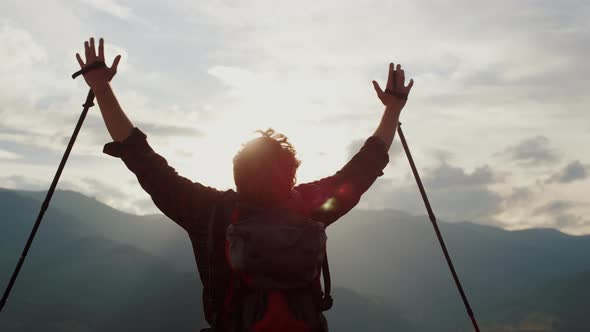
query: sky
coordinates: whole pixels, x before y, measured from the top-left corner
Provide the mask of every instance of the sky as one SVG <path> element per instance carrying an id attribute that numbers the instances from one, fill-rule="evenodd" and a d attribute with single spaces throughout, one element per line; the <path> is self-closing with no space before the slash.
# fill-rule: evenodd
<path id="1" fill-rule="evenodd" d="M 470 0 L 434 1 L 254 1 L 57 0 L 39 1 L 1 0 L 0 11 L 0 188 L 47 190 L 80 113 L 88 88 L 82 79 L 72 80 L 70 75 L 79 68 L 74 55 L 83 52 L 83 42 L 92 36 L 105 38 L 107 64 L 119 53 L 123 57 L 112 86 L 131 122 L 147 134 L 150 145 L 184 177 L 222 190 L 233 189 L 232 158 L 243 143 L 256 136 L 254 131 L 271 127 L 289 137 L 302 161 L 297 177 L 300 184 L 333 174 L 353 156 L 378 126 L 383 110 L 370 81 L 385 83 L 388 62 L 401 63 L 408 79 L 413 77 L 415 84 L 401 116 L 402 126 L 437 218 L 452 222 L 469 221 L 512 229 L 550 227 L 571 234 L 590 234 L 590 151 L 586 147 L 590 134 L 589 96 L 590 2 L 569 0 L 488 1 Z M 111 140 L 96 106 L 91 109 L 57 188 L 79 191 L 116 208 L 142 215 L 158 211 L 121 161 L 102 153 L 102 147 Z M 425 215 L 424 206 L 397 136 L 389 152 L 390 162 L 382 175 L 362 198 L 358 209 L 395 209 Z"/>

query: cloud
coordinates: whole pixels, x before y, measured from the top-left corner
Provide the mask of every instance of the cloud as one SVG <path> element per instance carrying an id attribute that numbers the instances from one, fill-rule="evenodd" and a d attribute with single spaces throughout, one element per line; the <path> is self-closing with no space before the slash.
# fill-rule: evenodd
<path id="1" fill-rule="evenodd" d="M 536 208 L 532 211 L 533 215 L 552 214 L 557 214 L 562 213 L 576 205 L 569 201 L 555 200 Z"/>
<path id="2" fill-rule="evenodd" d="M 0 21 L 0 40 L 3 45 L 3 51 L 2 62 L 0 62 L 0 71 L 4 72 L 22 69 L 24 67 L 30 66 L 45 62 L 47 59 L 47 51 L 34 41 L 32 36 L 28 31 L 14 27 L 6 21 Z"/>
<path id="3" fill-rule="evenodd" d="M 136 180 L 132 183 L 103 180 L 103 179 L 86 176 L 81 177 L 65 179 L 60 182 L 59 188 L 63 190 L 65 189 L 79 192 L 89 197 L 91 197 L 103 203 L 125 212 L 136 214 L 149 213 L 154 213 L 158 211 L 153 202 L 150 205 L 151 200 L 148 194 L 142 191 Z"/>
<path id="4" fill-rule="evenodd" d="M 356 139 L 350 142 L 347 149 L 347 159 L 349 160 L 357 153 L 358 153 L 363 146 L 367 138 L 362 139 Z M 394 141 L 388 151 L 390 158 L 388 166 L 392 166 L 394 162 L 400 158 L 392 158 L 392 156 L 397 156 L 403 153 L 403 149 L 401 143 Z"/>
<path id="5" fill-rule="evenodd" d="M 205 134 L 200 130 L 196 128 L 187 126 L 173 125 L 165 125 L 150 123 L 143 122 L 139 122 L 135 125 L 140 128 L 147 133 L 164 136 L 182 136 L 201 137 Z"/>
<path id="6" fill-rule="evenodd" d="M 4 0 L 1 6 L 7 19 L 0 19 L 0 70 L 0 148 L 22 156 L 21 162 L 33 160 L 39 167 L 18 169 L 14 160 L 3 163 L 5 169 L 34 178 L 44 178 L 41 165 L 58 159 L 77 119 L 86 85 L 68 77 L 77 64 L 72 54 L 81 51 L 82 40 L 98 33 L 107 39 L 107 58 L 112 59 L 111 45 L 124 45 L 121 69 L 112 86 L 133 123 L 152 134 L 151 143 L 180 164 L 195 163 L 189 151 L 204 151 L 208 161 L 226 165 L 225 151 L 234 149 L 230 142 L 263 125 L 276 127 L 290 133 L 303 155 L 312 156 L 324 152 L 308 175 L 314 178 L 326 162 L 338 162 L 357 151 L 364 139 L 347 146 L 351 137 L 365 137 L 373 131 L 382 109 L 370 83 L 373 78 L 383 82 L 388 61 L 401 62 L 416 82 L 403 121 L 412 127 L 412 146 L 422 146 L 425 152 L 440 147 L 453 148 L 452 157 L 424 152 L 419 166 L 435 209 L 452 220 L 474 217 L 484 220 L 498 210 L 509 213 L 522 208 L 527 214 L 512 220 L 532 218 L 530 207 L 552 199 L 566 199 L 561 186 L 584 177 L 578 164 L 557 172 L 546 168 L 514 167 L 513 163 L 488 158 L 493 151 L 502 151 L 501 156 L 523 166 L 553 166 L 564 157 L 583 160 L 588 151 L 569 149 L 587 138 L 589 95 L 584 93 L 590 73 L 590 30 L 588 26 L 590 3 L 574 0 L 521 2 L 456 0 L 449 2 L 416 1 L 382 3 L 371 0 L 353 4 L 334 1 L 286 3 L 278 7 L 270 0 L 250 2 L 196 1 L 165 2 L 153 0 L 94 0 L 37 2 L 34 12 L 26 1 Z M 377 208 L 397 204 L 419 214 L 425 211 L 411 174 L 402 179 L 407 163 L 391 158 L 396 183 L 382 177 L 371 190 L 387 194 L 364 202 Z M 97 110 L 92 108 L 72 155 L 100 155 L 101 145 L 110 140 Z M 395 43 L 383 43 L 383 34 L 375 31 L 396 31 Z M 389 153 L 405 159 L 398 140 Z M 95 161 L 84 164 L 88 172 L 104 170 Z M 586 188 L 574 185 L 577 197 L 588 197 Z M 187 166 L 194 176 L 208 171 Z M 580 206 L 573 206 L 569 212 L 582 216 Z M 550 132 L 568 132 L 554 141 Z M 391 12 L 404 13 L 392 22 Z M 525 136 L 529 139 L 504 149 Z M 114 171 L 105 176 L 116 179 Z"/>
<path id="7" fill-rule="evenodd" d="M 121 19 L 129 19 L 135 17 L 135 16 L 130 8 L 122 5 L 118 3 L 114 0 L 82 0 L 82 2 L 87 4 L 91 6 L 97 10 L 103 12 Z"/>
<path id="8" fill-rule="evenodd" d="M 479 221 L 489 218 L 499 211 L 502 201 L 501 195 L 491 190 L 489 185 L 499 182 L 503 178 L 499 175 L 495 174 L 490 166 L 486 165 L 478 167 L 470 173 L 459 167 L 453 166 L 447 163 L 441 163 L 436 167 L 426 172 L 423 178 L 424 184 L 431 194 L 433 207 L 438 207 L 442 214 L 451 220 L 468 220 Z"/>
<path id="9" fill-rule="evenodd" d="M 574 234 L 586 233 L 590 226 L 590 220 L 583 215 L 589 204 L 567 199 L 551 199 L 542 183 L 531 186 L 524 185 L 507 187 L 505 175 L 495 171 L 488 165 L 480 166 L 469 172 L 462 168 L 442 161 L 437 167 L 420 170 L 428 199 L 437 218 L 446 221 L 466 221 L 482 223 L 512 229 L 518 229 L 536 227 L 551 227 Z M 395 209 L 418 215 L 425 215 L 426 211 L 422 198 L 412 175 L 408 174 L 402 182 L 379 178 L 363 197 L 359 206 L 371 209 Z M 530 208 L 541 201 L 547 202 L 534 208 Z"/>
<path id="10" fill-rule="evenodd" d="M 531 188 L 525 187 L 513 187 L 510 193 L 504 197 L 503 205 L 505 210 L 515 207 L 521 207 L 525 205 L 530 202 L 534 197 L 534 192 Z"/>
<path id="11" fill-rule="evenodd" d="M 590 165 L 586 165 L 581 163 L 580 161 L 576 160 L 566 165 L 563 169 L 556 173 L 550 176 L 546 181 L 546 183 L 569 183 L 573 182 L 577 180 L 582 180 L 587 178 L 590 171 Z"/>
<path id="12" fill-rule="evenodd" d="M 506 149 L 497 155 L 506 157 L 514 161 L 530 166 L 534 166 L 540 164 L 548 164 L 553 163 L 559 160 L 559 154 L 556 149 L 552 147 L 548 138 L 541 135 L 526 139 L 517 144 Z"/>
<path id="13" fill-rule="evenodd" d="M 138 199 L 132 204 L 137 207 L 138 211 L 141 211 L 141 214 L 146 214 L 161 213 L 157 209 L 152 199 L 150 198 L 140 198 L 142 199 Z"/>
<path id="14" fill-rule="evenodd" d="M 9 176 L 0 177 L 0 187 L 13 189 L 32 190 L 36 190 L 47 189 L 42 182 L 33 179 L 19 175 L 11 175 Z"/>
<path id="15" fill-rule="evenodd" d="M 488 165 L 481 166 L 477 168 L 470 174 L 465 172 L 465 170 L 459 167 L 452 166 L 445 162 L 439 165 L 428 173 L 424 178 L 424 184 L 431 188 L 438 189 L 465 187 L 472 187 L 483 186 L 500 181 L 502 177 L 494 173 L 491 167 Z"/>
<path id="16" fill-rule="evenodd" d="M 22 158 L 22 156 L 13 152 L 2 150 L 0 150 L 0 160 L 4 159 L 5 160 L 16 160 Z"/>
<path id="17" fill-rule="evenodd" d="M 50 53 L 39 40 L 35 38 L 31 32 L 8 21 L 0 21 L 0 43 L 5 51 L 0 54 L 0 140 L 9 142 L 40 146 L 49 149 L 57 145 L 62 150 L 63 137 L 71 135 L 74 120 L 69 112 L 69 99 L 64 97 L 64 92 L 68 89 L 60 87 L 59 80 L 55 70 L 57 65 L 50 62 Z M 80 101 L 75 103 L 80 106 Z"/>
<path id="18" fill-rule="evenodd" d="M 86 177 L 81 179 L 80 183 L 83 188 L 83 192 L 96 197 L 102 200 L 119 200 L 126 199 L 127 195 L 124 190 L 118 187 L 111 185 L 99 180 L 90 177 Z"/>
<path id="19" fill-rule="evenodd" d="M 449 221 L 470 221 L 489 222 L 501 209 L 503 200 L 502 196 L 489 188 L 490 185 L 501 181 L 502 177 L 494 173 L 490 167 L 486 165 L 477 168 L 471 172 L 467 172 L 462 168 L 445 163 L 441 163 L 435 167 L 420 172 L 428 198 L 436 215 L 440 218 Z M 363 200 L 369 208 L 389 208 L 402 210 L 416 214 L 425 214 L 425 208 L 417 186 L 414 181 L 413 175 L 408 175 L 403 184 L 397 184 L 387 179 L 378 179 L 374 185 L 365 195 Z"/>
<path id="20" fill-rule="evenodd" d="M 560 200 L 554 200 L 534 209 L 532 213 L 534 216 L 545 217 L 545 221 L 544 226 L 558 228 L 573 228 L 587 226 L 590 221 L 571 211 L 580 204 L 575 202 Z"/>
<path id="21" fill-rule="evenodd" d="M 362 112 L 357 112 L 355 113 L 348 113 L 329 115 L 318 119 L 314 119 L 308 122 L 315 124 L 332 125 L 336 126 L 353 122 L 358 122 L 367 121 L 367 115 Z"/>

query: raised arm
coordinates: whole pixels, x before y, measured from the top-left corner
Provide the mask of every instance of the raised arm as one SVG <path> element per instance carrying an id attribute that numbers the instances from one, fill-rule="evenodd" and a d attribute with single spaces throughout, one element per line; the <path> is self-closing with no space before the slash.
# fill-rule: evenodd
<path id="1" fill-rule="evenodd" d="M 223 192 L 211 187 L 207 187 L 181 176 L 170 166 L 165 159 L 154 151 L 147 142 L 146 135 L 132 124 L 123 111 L 117 100 L 109 83 L 115 75 L 120 56 L 116 56 L 111 67 L 105 67 L 94 69 L 84 73 L 85 80 L 95 94 L 107 129 L 114 141 L 106 144 L 103 151 L 112 156 L 121 158 L 129 170 L 135 174 L 141 187 L 150 195 L 154 203 L 164 214 L 187 230 L 200 224 L 199 222 L 208 216 L 209 210 L 216 200 L 220 198 Z M 81 68 L 100 61 L 104 62 L 104 40 L 100 39 L 97 54 L 95 50 L 94 40 L 92 37 L 85 45 L 86 62 L 83 62 L 79 54 L 75 54 Z"/>
<path id="2" fill-rule="evenodd" d="M 117 54 L 111 67 L 103 67 L 88 71 L 83 75 L 86 82 L 93 91 L 97 99 L 102 116 L 108 131 L 114 141 L 121 142 L 127 138 L 132 133 L 133 125 L 124 112 L 118 102 L 109 83 L 115 75 L 121 56 Z M 98 48 L 98 55 L 96 51 L 94 37 L 84 43 L 86 63 L 77 52 L 76 57 L 79 64 L 83 68 L 96 62 L 105 62 L 104 51 L 104 40 L 100 37 Z"/>
<path id="3" fill-rule="evenodd" d="M 399 63 L 394 70 L 394 64 L 390 62 L 388 74 L 388 78 L 385 91 L 383 91 L 377 82 L 373 80 L 373 85 L 377 93 L 378 97 L 385 106 L 385 110 L 380 123 L 375 131 L 374 135 L 382 139 L 385 143 L 388 151 L 392 143 L 398 126 L 399 118 L 401 112 L 406 103 L 408 95 L 414 83 L 413 79 L 410 80 L 408 86 L 405 86 L 405 74 Z"/>
<path id="4" fill-rule="evenodd" d="M 322 222 L 327 226 L 334 222 L 357 205 L 361 197 L 379 176 L 383 175 L 383 170 L 390 160 L 384 143 L 379 137 L 373 136 L 367 139 L 360 151 L 355 154 L 350 161 L 335 174 L 313 182 L 298 185 L 294 189 L 303 202 L 305 212 L 309 214 L 312 219 Z"/>
<path id="5" fill-rule="evenodd" d="M 308 213 L 316 220 L 323 222 L 327 225 L 331 224 L 352 209 L 359 201 L 361 197 L 375 181 L 379 176 L 383 175 L 383 171 L 389 160 L 388 151 L 392 143 L 398 123 L 399 116 L 406 102 L 408 94 L 413 84 L 411 79 L 408 87 L 404 86 L 404 73 L 400 65 L 394 71 L 394 66 L 391 62 L 389 69 L 388 81 L 386 90 L 382 91 L 377 82 L 373 81 L 374 86 L 380 99 L 386 107 L 380 123 L 373 135 L 366 140 L 363 146 L 343 168 L 334 175 L 314 182 L 299 185 L 295 189 L 302 199 Z"/>

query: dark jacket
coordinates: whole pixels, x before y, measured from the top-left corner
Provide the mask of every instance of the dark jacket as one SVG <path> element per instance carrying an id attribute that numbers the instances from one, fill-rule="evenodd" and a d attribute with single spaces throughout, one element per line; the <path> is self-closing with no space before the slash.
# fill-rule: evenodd
<path id="1" fill-rule="evenodd" d="M 150 147 L 143 132 L 135 127 L 130 135 L 124 142 L 111 142 L 104 146 L 104 153 L 121 158 L 129 170 L 135 174 L 141 186 L 151 197 L 156 206 L 168 217 L 187 231 L 192 244 L 200 278 L 204 286 L 203 299 L 206 319 L 211 325 L 214 320 L 212 313 L 218 304 L 211 302 L 211 292 L 224 293 L 230 277 L 230 269 L 225 259 L 223 259 L 224 245 L 223 241 L 215 240 L 215 236 L 222 236 L 223 232 L 214 232 L 209 229 L 209 220 L 215 207 L 216 212 L 212 223 L 222 230 L 230 223 L 231 216 L 223 211 L 228 211 L 225 207 L 234 204 L 240 199 L 234 190 L 223 191 L 194 182 L 177 174 L 174 168 L 168 165 L 167 161 Z M 373 136 L 366 140 L 359 152 L 341 169 L 334 175 L 313 182 L 298 185 L 293 188 L 290 200 L 286 204 L 311 218 L 328 226 L 352 209 L 359 201 L 361 196 L 382 173 L 389 160 L 385 144 L 380 138 Z M 211 250 L 222 258 L 209 261 L 209 254 Z M 210 285 L 208 281 L 212 278 L 214 273 L 215 285 Z"/>

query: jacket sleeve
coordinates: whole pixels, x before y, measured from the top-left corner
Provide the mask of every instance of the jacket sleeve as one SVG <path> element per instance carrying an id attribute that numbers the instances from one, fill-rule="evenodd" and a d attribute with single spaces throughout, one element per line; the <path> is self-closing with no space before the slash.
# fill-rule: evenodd
<path id="1" fill-rule="evenodd" d="M 365 142 L 363 146 L 344 167 L 334 175 L 309 183 L 299 185 L 293 189 L 298 192 L 302 199 L 306 210 L 312 219 L 323 222 L 327 226 L 337 220 L 357 205 L 362 195 L 375 181 L 379 176 L 383 175 L 383 170 L 390 160 L 384 143 L 379 137 L 371 136 Z"/>
<path id="2" fill-rule="evenodd" d="M 122 159 L 128 169 L 135 174 L 141 187 L 149 194 L 157 207 L 168 217 L 187 230 L 198 224 L 200 220 L 206 219 L 213 205 L 222 195 L 221 191 L 190 180 L 181 176 L 170 166 L 165 159 L 154 151 L 147 142 L 146 135 L 135 127 L 129 137 L 121 142 L 111 142 L 104 145 L 103 153 Z"/>

